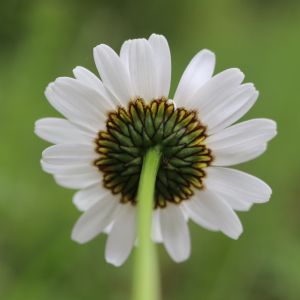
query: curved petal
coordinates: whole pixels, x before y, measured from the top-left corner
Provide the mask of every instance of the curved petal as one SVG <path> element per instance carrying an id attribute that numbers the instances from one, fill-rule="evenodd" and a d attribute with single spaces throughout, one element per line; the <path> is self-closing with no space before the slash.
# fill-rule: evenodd
<path id="1" fill-rule="evenodd" d="M 264 182 L 258 178 L 243 172 L 236 170 L 227 168 L 217 167 L 207 167 L 206 170 L 206 176 L 204 180 L 204 183 L 207 188 L 208 189 L 216 191 L 228 196 L 236 201 L 247 201 L 251 203 L 263 203 L 268 201 L 271 195 L 272 191 L 270 187 Z"/>
<path id="2" fill-rule="evenodd" d="M 41 165 L 43 170 L 48 173 L 52 174 L 61 175 L 74 175 L 88 173 L 95 172 L 95 166 L 94 166 L 87 164 L 66 165 L 59 165 L 51 164 L 47 163 L 42 160 L 41 161 Z"/>
<path id="3" fill-rule="evenodd" d="M 42 154 L 43 161 L 50 164 L 72 165 L 81 164 L 91 164 L 95 159 L 100 156 L 95 152 L 93 147 L 88 145 L 82 144 L 60 144 L 58 145 L 51 146 L 44 150 Z"/>
<path id="4" fill-rule="evenodd" d="M 73 189 L 83 189 L 95 184 L 101 182 L 103 177 L 101 173 L 100 173 L 96 168 L 94 172 L 80 174 L 72 175 L 54 175 L 54 180 L 55 178 L 56 183 L 66 188 Z"/>
<path id="5" fill-rule="evenodd" d="M 119 105 L 119 101 L 110 93 L 109 94 L 106 88 L 100 79 L 94 74 L 85 68 L 81 67 L 82 66 L 77 66 L 74 70 L 73 68 L 73 73 L 76 79 L 84 83 L 95 90 L 96 91 L 104 98 L 114 106 Z"/>
<path id="6" fill-rule="evenodd" d="M 75 98 L 70 94 L 68 94 L 69 89 L 60 85 L 62 78 L 58 78 L 54 83 L 49 84 L 45 92 L 45 94 L 50 104 L 64 116 L 72 122 L 83 126 L 88 128 L 97 134 L 99 130 L 104 129 L 106 120 L 105 113 L 103 114 L 97 109 L 90 105 L 89 101 L 85 102 L 80 97 L 79 92 Z M 75 81 L 80 84 L 80 82 L 73 79 Z"/>
<path id="7" fill-rule="evenodd" d="M 149 42 L 145 39 L 139 39 L 137 40 L 133 40 L 130 45 L 129 60 L 129 70 L 133 88 L 136 95 L 142 98 L 148 103 L 156 97 L 157 85 L 158 82 L 157 71 L 154 55 L 152 48 Z"/>
<path id="8" fill-rule="evenodd" d="M 257 99 L 259 93 L 254 88 L 253 84 L 250 83 L 241 85 L 235 90 L 233 94 L 221 102 L 206 115 L 201 120 L 202 123 L 208 126 L 208 135 L 216 133 L 229 126 L 235 122 L 245 114 L 253 105 Z"/>
<path id="9" fill-rule="evenodd" d="M 231 207 L 216 193 L 210 190 L 206 189 L 206 190 L 195 191 L 195 196 L 190 201 L 194 201 L 192 209 L 193 209 L 194 213 L 205 220 L 209 219 L 211 224 L 212 224 L 226 235 L 236 240 L 243 231 L 241 223 L 238 217 Z"/>
<path id="10" fill-rule="evenodd" d="M 231 166 L 246 162 L 256 158 L 263 154 L 266 151 L 267 147 L 267 143 L 261 145 L 253 147 L 250 147 L 244 151 L 243 152 L 233 153 L 224 154 L 223 150 L 219 151 L 217 150 L 213 153 L 215 158 L 212 163 L 212 166 Z"/>
<path id="11" fill-rule="evenodd" d="M 114 213 L 116 209 L 119 204 L 118 202 L 112 194 L 108 194 L 110 195 L 105 196 L 91 207 L 84 213 L 81 216 L 77 221 L 72 231 L 71 238 L 75 241 L 81 244 L 89 241 L 95 237 L 99 234 L 113 221 Z"/>
<path id="12" fill-rule="evenodd" d="M 122 61 L 118 55 L 107 45 L 102 44 L 94 48 L 94 57 L 97 68 L 104 84 L 110 91 L 118 100 L 123 107 L 126 107 L 128 102 L 131 100 L 133 100 L 135 95 L 133 91 L 131 82 L 130 77 Z"/>
<path id="13" fill-rule="evenodd" d="M 206 142 L 209 148 L 213 149 L 226 149 L 229 147 L 237 147 L 242 146 L 246 148 L 251 147 L 257 146 L 261 144 L 265 143 L 272 139 L 276 134 L 276 124 L 273 120 L 265 119 L 253 119 L 232 126 L 221 131 L 207 138 Z M 233 149 L 233 152 L 236 152 L 236 149 Z"/>
<path id="14" fill-rule="evenodd" d="M 99 130 L 99 126 L 94 124 L 90 124 L 89 121 L 88 117 L 83 113 L 72 106 L 62 99 L 53 91 L 53 87 L 55 83 L 53 82 L 48 85 L 45 91 L 45 95 L 50 104 L 59 112 L 65 117 L 71 121 L 72 122 L 76 124 L 82 125 L 92 131 L 93 131 L 96 135 Z"/>
<path id="15" fill-rule="evenodd" d="M 64 77 L 57 78 L 52 89 L 59 96 L 67 102 L 75 106 L 79 109 L 85 112 L 95 119 L 100 118 L 104 121 L 106 120 L 106 112 L 110 110 L 115 108 L 115 105 L 92 88 L 86 84 L 78 80 L 72 78 Z"/>
<path id="16" fill-rule="evenodd" d="M 219 231 L 219 229 L 218 227 L 212 218 L 209 218 L 209 214 L 208 216 L 204 215 L 199 215 L 197 212 L 198 208 L 194 200 L 190 200 L 188 201 L 183 201 L 181 205 L 182 206 L 184 207 L 188 215 L 195 223 L 208 230 L 215 231 Z"/>
<path id="17" fill-rule="evenodd" d="M 239 69 L 233 68 L 224 71 L 216 75 L 205 83 L 201 88 L 196 91 L 189 101 L 183 105 L 187 109 L 198 109 L 198 117 L 202 120 L 207 114 L 228 97 L 232 94 L 241 83 L 244 79 L 244 75 Z"/>
<path id="18" fill-rule="evenodd" d="M 82 211 L 86 211 L 98 201 L 105 196 L 112 192 L 102 186 L 102 182 L 97 181 L 97 183 L 84 189 L 82 189 L 74 194 L 73 199 L 73 203 L 77 208 L 78 210 Z"/>
<path id="19" fill-rule="evenodd" d="M 55 118 L 45 118 L 35 121 L 35 128 L 34 132 L 41 138 L 49 142 L 56 144 L 79 143 L 91 145 L 94 138 L 95 138 L 95 134 L 91 137 L 90 131 L 85 131 L 81 128 L 73 124 L 69 121 L 65 119 Z"/>
<path id="20" fill-rule="evenodd" d="M 130 45 L 132 41 L 133 40 L 128 40 L 123 43 L 123 44 L 120 51 L 120 58 L 122 61 L 129 75 L 129 57 Z"/>
<path id="21" fill-rule="evenodd" d="M 187 67 L 182 76 L 175 94 L 174 99 L 178 106 L 185 106 L 185 103 L 190 100 L 195 93 L 212 77 L 214 71 L 215 63 L 215 57 L 214 53 L 208 50 L 204 49 L 197 54 L 192 60 Z"/>
<path id="22" fill-rule="evenodd" d="M 157 243 L 161 243 L 163 242 L 160 225 L 160 221 L 159 217 L 160 209 L 157 209 L 153 211 L 152 218 L 152 233 L 151 231 L 152 240 Z"/>
<path id="23" fill-rule="evenodd" d="M 249 211 L 253 204 L 253 203 L 235 198 L 231 197 L 231 195 L 226 194 L 218 192 L 216 192 L 221 198 L 228 203 L 230 207 L 236 211 Z"/>
<path id="24" fill-rule="evenodd" d="M 160 98 L 164 96 L 164 97 L 168 98 L 170 88 L 171 80 L 171 55 L 168 43 L 165 37 L 161 35 L 153 34 L 149 37 L 149 42 L 152 47 L 156 64 L 157 72 L 157 85 L 156 98 Z"/>
<path id="25" fill-rule="evenodd" d="M 190 255 L 191 247 L 190 236 L 188 226 L 185 220 L 182 212 L 180 208 L 172 203 L 168 203 L 167 207 L 160 210 L 160 217 L 161 231 L 165 247 L 171 258 L 176 262 L 181 262 L 187 259 Z"/>
<path id="26" fill-rule="evenodd" d="M 248 160 L 258 156 L 257 153 L 262 153 L 265 149 L 265 143 L 272 139 L 277 134 L 276 129 L 276 124 L 274 121 L 266 119 L 254 119 L 244 122 L 243 122 L 225 129 L 207 138 L 206 143 L 207 147 L 211 149 L 215 159 L 212 165 L 223 166 L 244 162 Z"/>
<path id="27" fill-rule="evenodd" d="M 124 204 L 117 216 L 114 224 L 111 230 L 106 244 L 105 255 L 106 261 L 116 266 L 122 265 L 129 255 L 131 251 L 135 241 L 136 237 L 136 207 L 130 204 Z"/>

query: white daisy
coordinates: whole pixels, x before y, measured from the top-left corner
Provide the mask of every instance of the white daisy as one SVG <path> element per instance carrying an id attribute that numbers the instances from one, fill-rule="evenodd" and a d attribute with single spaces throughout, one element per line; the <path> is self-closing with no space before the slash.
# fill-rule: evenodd
<path id="1" fill-rule="evenodd" d="M 73 202 L 79 210 L 84 212 L 75 225 L 72 234 L 72 239 L 80 243 L 86 243 L 102 232 L 109 234 L 105 252 L 106 260 L 118 267 L 128 258 L 136 239 L 136 198 L 144 151 L 149 146 L 160 145 L 163 156 L 156 180 L 152 228 L 152 237 L 155 242 L 162 243 L 174 261 L 181 262 L 189 257 L 191 248 L 189 231 L 187 223 L 188 219 L 210 230 L 219 231 L 236 240 L 242 232 L 242 225 L 234 210 L 248 211 L 253 203 L 262 203 L 270 200 L 271 188 L 260 179 L 239 171 L 225 167 L 245 162 L 262 154 L 266 149 L 266 143 L 276 135 L 276 122 L 266 119 L 255 119 L 228 127 L 244 115 L 256 101 L 258 94 L 252 83 L 241 84 L 245 75 L 238 69 L 229 69 L 212 77 L 215 64 L 215 54 L 204 49 L 194 57 L 184 72 L 173 99 L 168 100 L 171 77 L 171 58 L 168 43 L 163 36 L 154 34 L 148 39 L 129 40 L 124 43 L 119 56 L 108 46 L 102 44 L 94 48 L 94 59 L 102 80 L 83 67 L 74 68 L 75 79 L 65 77 L 59 78 L 48 86 L 45 93 L 48 100 L 66 119 L 54 118 L 41 119 L 36 122 L 35 133 L 40 137 L 54 144 L 43 152 L 41 162 L 43 170 L 54 175 L 56 182 L 65 188 L 78 189 L 73 198 Z"/>

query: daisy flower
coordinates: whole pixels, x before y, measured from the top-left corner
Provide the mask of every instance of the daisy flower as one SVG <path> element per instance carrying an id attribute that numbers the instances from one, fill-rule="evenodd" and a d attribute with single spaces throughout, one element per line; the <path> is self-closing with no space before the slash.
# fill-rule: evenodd
<path id="1" fill-rule="evenodd" d="M 171 76 L 171 57 L 167 40 L 161 35 L 152 34 L 149 40 L 139 39 L 125 41 L 118 56 L 109 46 L 102 44 L 94 48 L 94 59 L 102 81 L 87 69 L 78 66 L 74 70 L 75 79 L 61 76 L 47 87 L 45 94 L 52 106 L 67 119 L 47 118 L 36 121 L 35 132 L 40 138 L 55 144 L 43 151 L 41 163 L 43 170 L 53 175 L 58 184 L 67 188 L 78 189 L 73 198 L 73 203 L 83 213 L 73 228 L 72 239 L 80 243 L 86 243 L 103 232 L 108 234 L 105 252 L 106 261 L 119 267 L 128 257 L 137 238 L 136 225 L 138 200 L 137 193 L 145 151 L 150 147 L 158 147 L 162 154 L 155 185 L 152 219 L 152 240 L 163 244 L 173 260 L 180 263 L 190 256 L 191 245 L 189 231 L 187 223 L 189 219 L 209 230 L 222 232 L 230 238 L 237 239 L 243 230 L 241 223 L 235 211 L 247 211 L 255 203 L 262 203 L 270 200 L 271 188 L 259 179 L 243 172 L 226 167 L 248 161 L 257 157 L 266 150 L 267 142 L 276 135 L 276 122 L 266 119 L 255 119 L 232 125 L 250 109 L 259 96 L 252 83 L 241 84 L 245 75 L 237 68 L 226 70 L 212 77 L 215 64 L 215 54 L 208 50 L 202 50 L 192 59 L 181 78 L 173 100 L 169 99 Z"/>

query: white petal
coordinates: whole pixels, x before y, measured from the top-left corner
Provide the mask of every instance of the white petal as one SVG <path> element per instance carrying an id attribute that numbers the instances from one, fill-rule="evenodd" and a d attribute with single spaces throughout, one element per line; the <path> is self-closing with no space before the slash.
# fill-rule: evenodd
<path id="1" fill-rule="evenodd" d="M 251 108 L 257 99 L 259 93 L 255 89 L 252 83 L 240 85 L 234 92 L 234 93 L 214 108 L 206 115 L 201 120 L 202 123 L 208 126 L 208 131 L 206 132 L 210 135 L 220 131 L 225 128 L 237 121 L 240 118 Z"/>
<path id="2" fill-rule="evenodd" d="M 140 39 L 136 40 L 133 40 L 130 45 L 129 60 L 129 69 L 133 87 L 135 94 L 141 97 L 148 103 L 156 97 L 157 85 L 158 81 L 156 65 L 152 48 L 149 42 L 145 39 Z"/>
<path id="3" fill-rule="evenodd" d="M 72 122 L 78 124 L 83 125 L 91 130 L 96 134 L 99 130 L 98 126 L 93 126 L 93 124 L 90 124 L 88 119 L 86 115 L 77 109 L 75 108 L 64 100 L 59 97 L 53 90 L 55 83 L 50 83 L 46 89 L 45 91 L 45 95 L 49 102 L 55 109 Z"/>
<path id="4" fill-rule="evenodd" d="M 104 84 L 110 91 L 118 100 L 123 107 L 126 107 L 128 102 L 134 99 L 134 94 L 130 78 L 125 66 L 118 55 L 107 45 L 102 44 L 94 48 L 94 57 L 97 68 Z"/>
<path id="5" fill-rule="evenodd" d="M 103 233 L 107 234 L 108 235 L 109 235 L 111 231 L 115 221 L 114 219 L 103 231 Z"/>
<path id="6" fill-rule="evenodd" d="M 171 80 L 171 55 L 168 43 L 165 37 L 161 35 L 153 34 L 149 37 L 149 42 L 152 47 L 156 64 L 157 72 L 157 85 L 156 98 L 160 98 L 163 96 L 168 98 L 170 88 Z"/>
<path id="7" fill-rule="evenodd" d="M 95 237 L 103 231 L 112 221 L 114 216 L 114 213 L 118 205 L 120 205 L 112 194 L 109 194 L 105 196 L 91 207 L 84 213 L 80 217 L 73 228 L 71 238 L 75 241 L 79 243 L 85 243 L 89 241 Z"/>
<path id="8" fill-rule="evenodd" d="M 107 262 L 112 264 L 118 266 L 122 265 L 129 255 L 131 251 L 135 241 L 136 237 L 136 207 L 130 204 L 121 205 L 123 206 L 118 215 L 116 216 L 116 220 L 110 233 L 106 244 L 105 255 Z"/>
<path id="9" fill-rule="evenodd" d="M 189 201 L 193 201 L 193 209 L 194 213 L 198 215 L 205 220 L 209 219 L 212 224 L 226 235 L 236 240 L 243 231 L 241 223 L 235 212 L 233 210 L 218 194 L 210 190 L 206 189 L 206 190 L 195 191 L 195 196 Z"/>
<path id="10" fill-rule="evenodd" d="M 267 142 L 271 139 L 276 135 L 276 122 L 268 119 L 253 119 L 232 126 L 221 131 L 207 138 L 206 142 L 208 146 L 212 149 L 225 149 L 229 147 L 234 147 L 237 145 L 243 144 L 244 147 L 251 147 L 259 145 Z"/>
<path id="11" fill-rule="evenodd" d="M 260 203 L 267 202 L 270 197 L 272 192 L 269 186 L 264 182 L 256 177 L 240 171 L 232 169 L 227 168 L 215 167 L 207 167 L 206 170 L 206 176 L 204 180 L 204 183 L 207 188 L 226 195 L 236 201 L 246 201 L 254 203 Z"/>
<path id="12" fill-rule="evenodd" d="M 195 200 L 191 199 L 191 200 L 182 202 L 181 205 L 185 210 L 190 218 L 197 224 L 206 229 L 213 231 L 219 231 L 219 228 L 214 219 L 209 216 L 211 215 L 206 215 L 197 213 L 198 209 L 199 210 Z"/>
<path id="13" fill-rule="evenodd" d="M 88 130 L 84 130 L 80 127 L 74 124 L 67 120 L 58 118 L 45 118 L 39 120 L 35 122 L 35 134 L 41 138 L 49 142 L 56 144 L 80 143 L 91 145 L 93 140 L 96 138 L 94 133 L 91 137 L 91 132 Z"/>
<path id="14" fill-rule="evenodd" d="M 87 164 L 66 165 L 59 165 L 51 164 L 47 163 L 42 160 L 41 161 L 41 165 L 43 170 L 48 173 L 52 174 L 61 175 L 72 175 L 88 173 L 95 172 L 95 166 L 94 166 Z"/>
<path id="15" fill-rule="evenodd" d="M 98 182 L 94 185 L 90 186 L 75 193 L 73 197 L 73 202 L 77 209 L 81 211 L 86 211 L 98 201 L 106 195 L 111 192 L 103 187 L 102 182 Z"/>
<path id="16" fill-rule="evenodd" d="M 225 154 L 223 150 L 224 149 L 214 151 L 215 160 L 213 160 L 212 165 L 213 166 L 230 166 L 235 165 L 249 161 L 258 157 L 264 153 L 266 151 L 267 147 L 267 143 L 261 145 L 253 147 L 249 147 L 249 148 L 244 150 L 237 153 L 231 153 Z"/>
<path id="17" fill-rule="evenodd" d="M 163 239 L 164 244 L 167 251 L 171 257 L 175 262 L 181 262 L 185 260 L 190 256 L 191 246 L 189 230 L 181 209 L 177 206 L 171 203 L 168 203 L 167 208 L 161 209 L 160 214 L 161 231 Z"/>
<path id="18" fill-rule="evenodd" d="M 133 40 L 128 40 L 123 43 L 123 44 L 120 51 L 120 58 L 122 61 L 129 75 L 129 55 L 130 45 L 132 41 Z"/>
<path id="19" fill-rule="evenodd" d="M 86 84 L 73 78 L 63 77 L 56 79 L 56 80 L 52 89 L 59 96 L 67 102 L 75 106 L 82 111 L 83 111 L 88 115 L 96 119 L 101 118 L 104 122 L 106 119 L 106 112 L 110 110 L 115 108 L 115 105 L 92 88 Z"/>
<path id="20" fill-rule="evenodd" d="M 183 104 L 186 109 L 197 109 L 199 118 L 202 120 L 207 114 L 228 97 L 233 94 L 236 89 L 244 79 L 244 74 L 238 69 L 233 68 L 222 72 L 216 75 L 205 83 L 200 89 L 198 89 L 191 99 L 186 103 Z"/>
<path id="21" fill-rule="evenodd" d="M 244 157 L 263 149 L 263 148 L 257 148 L 263 145 L 270 140 L 277 134 L 276 129 L 276 124 L 274 121 L 266 119 L 255 119 L 237 124 L 223 130 L 207 138 L 206 143 L 207 147 L 211 149 L 216 161 L 212 164 L 221 166 L 228 165 L 230 161 L 234 164 L 245 162 Z M 244 159 L 241 161 L 241 157 Z"/>
<path id="22" fill-rule="evenodd" d="M 204 49 L 197 54 L 192 60 L 187 67 L 185 71 L 182 76 L 175 94 L 174 99 L 178 106 L 185 106 L 185 103 L 190 100 L 193 95 L 212 77 L 214 71 L 215 63 L 215 55 L 211 51 Z"/>
<path id="23" fill-rule="evenodd" d="M 92 88 L 100 94 L 103 98 L 107 99 L 107 101 L 113 104 L 113 106 L 119 105 L 119 101 L 110 93 L 109 93 L 104 85 L 100 79 L 95 75 L 91 72 L 85 68 L 78 66 L 73 70 L 73 71 L 75 78 L 80 81 L 86 84 Z"/>
<path id="24" fill-rule="evenodd" d="M 54 180 L 55 178 L 56 183 L 66 188 L 73 189 L 81 189 L 86 188 L 97 183 L 101 182 L 103 178 L 103 176 L 95 167 L 95 171 L 93 172 L 81 174 L 71 175 L 54 175 Z"/>
<path id="25" fill-rule="evenodd" d="M 62 83 L 67 78 L 58 78 L 55 83 L 50 84 L 47 88 L 45 94 L 48 100 L 52 106 L 56 109 L 63 115 L 72 122 L 87 127 L 97 134 L 100 129 L 104 129 L 106 117 L 105 112 L 102 113 L 91 104 L 92 101 L 86 101 L 85 97 L 81 97 L 84 93 L 87 97 L 89 95 L 85 93 L 85 89 L 83 89 L 78 93 Z M 80 89 L 84 84 L 74 79 L 68 78 L 71 80 L 75 81 L 76 83 L 73 82 L 73 87 L 76 86 Z M 75 92 L 75 97 L 71 92 Z"/>
<path id="26" fill-rule="evenodd" d="M 158 243 L 162 243 L 163 241 L 161 233 L 160 222 L 159 216 L 160 210 L 161 209 L 157 209 L 153 211 L 152 218 L 152 230 L 151 235 L 154 242 Z"/>
<path id="27" fill-rule="evenodd" d="M 80 144 L 60 144 L 58 145 L 51 146 L 44 150 L 42 154 L 44 162 L 52 164 L 72 165 L 81 164 L 90 164 L 97 158 L 100 156 L 95 152 L 93 147 L 88 145 Z"/>
<path id="28" fill-rule="evenodd" d="M 232 198 L 231 195 L 226 194 L 218 192 L 216 192 L 222 199 L 228 203 L 231 208 L 237 211 L 249 211 L 253 204 L 253 203 L 246 201 L 241 200 L 237 198 Z"/>

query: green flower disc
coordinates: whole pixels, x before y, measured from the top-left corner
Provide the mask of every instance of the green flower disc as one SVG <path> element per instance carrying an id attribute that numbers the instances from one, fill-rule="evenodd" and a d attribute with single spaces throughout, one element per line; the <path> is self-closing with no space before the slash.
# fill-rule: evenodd
<path id="1" fill-rule="evenodd" d="M 155 207 L 165 207 L 168 202 L 179 203 L 190 198 L 193 194 L 192 188 L 203 189 L 202 179 L 205 175 L 203 168 L 207 167 L 212 161 L 211 149 L 206 148 L 204 141 L 207 136 L 206 129 L 197 118 L 197 111 L 187 111 L 183 108 L 174 109 L 173 104 L 168 104 L 166 99 L 154 100 L 147 106 L 142 98 L 129 103 L 128 109 L 120 108 L 116 111 L 109 113 L 105 132 L 100 131 L 96 140 L 96 151 L 100 157 L 93 162 L 103 174 L 103 181 L 104 187 L 111 190 L 113 194 L 120 194 L 122 203 L 132 202 L 133 204 L 137 203 L 137 192 L 143 161 L 147 148 L 155 146 L 163 153 L 162 160 L 158 171 L 155 188 Z"/>

